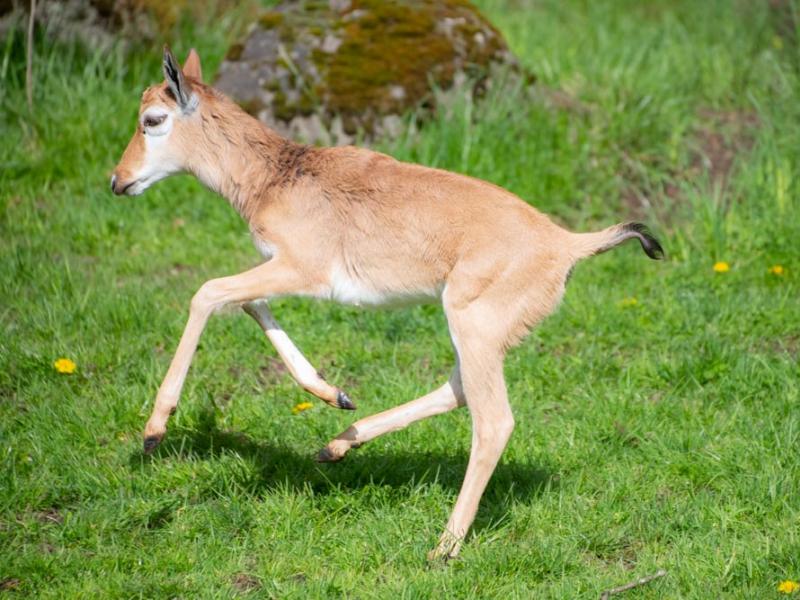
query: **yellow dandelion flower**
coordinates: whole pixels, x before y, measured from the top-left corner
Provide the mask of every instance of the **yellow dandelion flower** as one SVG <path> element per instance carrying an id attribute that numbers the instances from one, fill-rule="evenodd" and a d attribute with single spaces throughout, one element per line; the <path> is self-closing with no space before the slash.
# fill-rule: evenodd
<path id="1" fill-rule="evenodd" d="M 777 588 L 779 592 L 786 594 L 791 594 L 799 590 L 800 590 L 800 584 L 796 581 L 789 580 L 785 580 L 780 583 Z"/>
<path id="2" fill-rule="evenodd" d="M 636 297 L 626 297 L 619 302 L 619 306 L 623 308 L 627 308 L 636 306 L 640 303 Z"/>
<path id="3" fill-rule="evenodd" d="M 771 267 L 770 267 L 768 271 L 771 274 L 777 276 L 781 276 L 785 274 L 785 270 L 783 266 L 781 265 L 775 265 Z"/>
<path id="4" fill-rule="evenodd" d="M 730 267 L 729 263 L 722 261 L 718 261 L 713 266 L 713 270 L 718 273 L 725 273 L 729 271 Z"/>
<path id="5" fill-rule="evenodd" d="M 296 405 L 292 408 L 292 414 L 299 414 L 299 413 L 313 408 L 313 404 L 309 402 L 303 402 Z"/>
<path id="6" fill-rule="evenodd" d="M 57 372 L 64 374 L 70 374 L 74 373 L 77 367 L 76 363 L 71 360 L 67 358 L 60 358 L 54 361 L 53 365 Z"/>

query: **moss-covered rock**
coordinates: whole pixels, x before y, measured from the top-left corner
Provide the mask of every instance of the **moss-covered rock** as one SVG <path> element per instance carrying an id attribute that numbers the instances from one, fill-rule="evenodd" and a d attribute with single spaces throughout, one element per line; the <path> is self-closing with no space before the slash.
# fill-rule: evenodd
<path id="1" fill-rule="evenodd" d="M 463 89 L 479 93 L 491 82 L 492 74 L 500 68 L 526 77 L 500 33 L 466 0 L 409 0 L 402 2 L 378 0 L 331 0 L 323 2 L 308 0 L 304 2 L 285 2 L 259 17 L 245 38 L 232 46 L 220 68 L 216 85 L 264 122 L 288 135 L 328 143 L 348 143 L 359 130 L 368 138 L 386 131 L 399 121 L 398 116 L 410 109 L 433 106 L 438 96 L 433 90 Z"/>
<path id="2" fill-rule="evenodd" d="M 123 48 L 154 45 L 158 47 L 173 38 L 175 30 L 181 21 L 202 23 L 217 17 L 235 6 L 255 6 L 257 0 L 176 0 L 60 0 L 56 2 L 38 0 L 36 12 L 36 24 L 44 34 L 51 38 L 68 42 L 80 41 L 89 48 L 104 51 L 121 42 Z M 27 21 L 30 8 L 29 0 L 0 0 L 0 36 L 10 28 L 19 26 Z"/>

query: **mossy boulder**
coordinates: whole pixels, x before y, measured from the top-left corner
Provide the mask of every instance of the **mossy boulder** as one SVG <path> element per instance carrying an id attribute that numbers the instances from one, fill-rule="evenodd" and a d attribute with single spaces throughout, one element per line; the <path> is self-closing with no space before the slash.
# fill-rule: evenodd
<path id="1" fill-rule="evenodd" d="M 128 49 L 161 45 L 175 37 L 175 30 L 181 21 L 204 23 L 221 15 L 235 6 L 256 4 L 257 0 L 165 0 L 64 0 L 54 1 L 38 0 L 36 11 L 36 24 L 41 32 L 49 38 L 65 42 L 79 41 L 89 48 L 95 50 L 106 51 L 119 44 Z M 0 38 L 11 28 L 24 28 L 27 23 L 30 7 L 30 0 L 0 0 Z"/>
<path id="2" fill-rule="evenodd" d="M 430 109 L 442 96 L 436 90 L 457 90 L 480 94 L 500 71 L 527 77 L 500 34 L 472 5 L 463 0 L 409 0 L 401 3 L 378 0 L 326 0 L 301 2 L 284 2 L 261 16 L 241 42 L 233 44 L 219 70 L 216 86 L 268 125 L 284 133 L 310 142 L 349 143 L 358 132 L 367 139 L 396 129 L 401 115 L 411 109 Z"/>

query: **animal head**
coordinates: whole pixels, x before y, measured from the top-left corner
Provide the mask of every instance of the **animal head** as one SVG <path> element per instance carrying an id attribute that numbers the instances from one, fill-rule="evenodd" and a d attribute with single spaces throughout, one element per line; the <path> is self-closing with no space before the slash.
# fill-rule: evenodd
<path id="1" fill-rule="evenodd" d="M 193 132 L 198 125 L 200 104 L 203 93 L 202 75 L 199 57 L 195 50 L 191 49 L 182 69 L 167 46 L 164 48 L 163 62 L 164 82 L 147 88 L 142 95 L 136 130 L 113 173 L 111 180 L 111 189 L 115 194 L 139 195 L 154 183 L 170 175 L 185 171 L 192 147 Z"/>

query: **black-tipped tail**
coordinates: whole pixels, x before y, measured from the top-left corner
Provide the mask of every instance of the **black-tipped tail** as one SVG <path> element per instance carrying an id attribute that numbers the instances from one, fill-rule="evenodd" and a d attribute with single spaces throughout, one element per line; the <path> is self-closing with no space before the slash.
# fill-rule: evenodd
<path id="1" fill-rule="evenodd" d="M 632 238 L 638 239 L 645 253 L 652 259 L 660 259 L 664 257 L 664 252 L 660 244 L 644 224 L 633 222 L 614 225 L 598 232 L 572 234 L 573 255 L 577 260 L 605 252 Z"/>
<path id="2" fill-rule="evenodd" d="M 656 238 L 652 235 L 647 226 L 641 223 L 633 222 L 622 225 L 623 230 L 634 234 L 637 238 L 648 257 L 655 260 L 659 260 L 664 258 L 664 252 L 662 247 Z"/>

